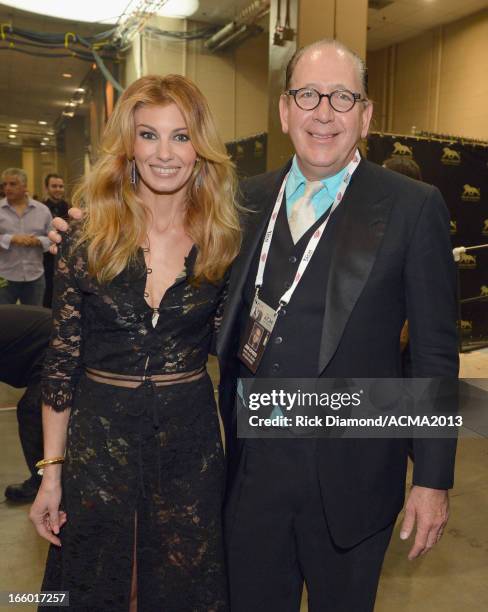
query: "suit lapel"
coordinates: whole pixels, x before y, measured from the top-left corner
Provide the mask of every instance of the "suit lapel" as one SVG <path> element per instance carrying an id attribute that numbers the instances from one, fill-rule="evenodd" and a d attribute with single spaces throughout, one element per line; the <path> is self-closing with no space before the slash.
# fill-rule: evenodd
<path id="1" fill-rule="evenodd" d="M 261 245 L 263 236 L 284 177 L 290 166 L 290 162 L 283 168 L 277 171 L 249 181 L 252 186 L 252 192 L 242 204 L 252 210 L 246 216 L 243 242 L 240 253 L 233 265 L 230 279 L 229 292 L 219 333 L 216 346 L 217 352 L 220 358 L 224 358 L 227 349 L 232 343 L 232 335 L 235 321 L 239 314 L 242 301 L 242 293 L 255 252 Z"/>
<path id="2" fill-rule="evenodd" d="M 363 160 L 353 176 L 342 204 L 346 209 L 341 225 L 337 232 L 331 262 L 327 290 L 325 311 L 319 358 L 319 374 L 324 371 L 336 351 L 351 313 L 367 281 L 375 261 L 385 230 L 392 204 L 392 200 L 378 188 L 374 170 L 370 163 Z"/>

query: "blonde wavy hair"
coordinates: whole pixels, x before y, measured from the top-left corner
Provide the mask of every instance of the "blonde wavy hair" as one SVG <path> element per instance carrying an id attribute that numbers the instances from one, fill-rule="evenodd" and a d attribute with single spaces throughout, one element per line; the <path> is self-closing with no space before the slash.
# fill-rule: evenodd
<path id="1" fill-rule="evenodd" d="M 149 212 L 137 196 L 130 182 L 131 161 L 134 155 L 135 128 L 134 113 L 141 105 L 161 105 L 176 104 L 185 119 L 190 139 L 199 159 L 187 184 L 187 205 L 184 222 L 186 230 L 199 249 L 193 275 L 196 282 L 205 279 L 213 283 L 221 278 L 238 253 L 242 241 L 236 197 L 237 182 L 234 167 L 218 134 L 207 103 L 202 93 L 192 81 L 180 75 L 143 76 L 130 85 L 121 96 L 106 126 L 102 141 L 102 153 L 89 174 L 81 180 L 72 199 L 73 204 L 86 210 L 76 246 L 85 244 L 87 248 L 89 274 L 101 282 L 109 282 L 135 260 L 137 250 L 145 239 Z"/>

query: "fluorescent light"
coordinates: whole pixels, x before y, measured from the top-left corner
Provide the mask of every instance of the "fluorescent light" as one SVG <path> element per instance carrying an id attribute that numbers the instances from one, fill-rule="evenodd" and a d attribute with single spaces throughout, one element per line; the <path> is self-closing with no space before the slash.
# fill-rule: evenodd
<path id="1" fill-rule="evenodd" d="M 76 105 L 76 103 L 72 101 L 71 101 L 66 105 L 70 107 L 75 107 Z"/>
<path id="2" fill-rule="evenodd" d="M 40 125 L 47 125 L 47 122 L 45 121 L 39 120 L 38 123 Z"/>
<path id="3" fill-rule="evenodd" d="M 18 124 L 12 123 L 10 125 L 11 128 L 18 128 Z"/>
<path id="4" fill-rule="evenodd" d="M 48 144 L 45 142 L 41 142 L 40 144 L 41 146 L 45 146 Z"/>
<path id="5" fill-rule="evenodd" d="M 72 111 L 63 111 L 62 114 L 63 116 L 70 117 L 74 117 L 74 114 L 76 114 Z"/>
<path id="6" fill-rule="evenodd" d="M 68 2 L 65 0 L 50 0 L 42 3 L 37 0 L 2 0 L 2 4 L 8 5 L 18 9 L 44 15 L 73 21 L 92 22 L 102 22 L 112 24 L 116 23 L 119 16 L 123 14 L 128 6 L 133 3 L 126 0 L 105 0 L 101 3 L 100 0 L 85 0 L 82 2 Z"/>
<path id="7" fill-rule="evenodd" d="M 14 134 L 10 134 L 7 136 L 11 139 L 15 139 L 17 136 Z"/>
<path id="8" fill-rule="evenodd" d="M 46 133 L 50 136 L 54 136 L 55 134 L 55 132 L 53 131 L 49 131 Z"/>
<path id="9" fill-rule="evenodd" d="M 37 0 L 2 0 L 2 4 L 10 6 L 18 9 L 35 13 L 78 22 L 103 22 L 109 24 L 115 24 L 121 15 L 133 12 L 141 3 L 134 0 L 97 0 L 85 0 L 81 2 L 68 2 L 64 0 L 52 0 L 42 3 Z M 161 16 L 179 18 L 186 18 L 198 10 L 199 0 L 166 0 L 166 2 L 159 2 L 163 5 L 158 12 Z"/>
<path id="10" fill-rule="evenodd" d="M 165 17 L 178 18 L 187 18 L 196 12 L 199 7 L 199 0 L 167 0 L 158 11 L 158 15 Z"/>
<path id="11" fill-rule="evenodd" d="M 47 137 L 43 137 L 43 139 L 41 140 L 45 141 L 49 141 L 49 138 Z"/>
<path id="12" fill-rule="evenodd" d="M 62 77 L 67 78 L 72 78 L 72 74 L 70 73 L 64 73 L 63 72 Z"/>
<path id="13" fill-rule="evenodd" d="M 75 92 L 80 93 L 85 93 L 86 90 L 83 88 L 77 88 L 75 91 Z"/>
<path id="14" fill-rule="evenodd" d="M 16 128 L 15 128 L 10 127 L 8 131 L 14 133 L 15 133 L 19 130 Z"/>

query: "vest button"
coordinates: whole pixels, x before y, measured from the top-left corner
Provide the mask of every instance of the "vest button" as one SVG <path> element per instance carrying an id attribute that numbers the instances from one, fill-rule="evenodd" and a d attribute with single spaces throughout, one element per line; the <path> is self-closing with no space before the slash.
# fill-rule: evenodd
<path id="1" fill-rule="evenodd" d="M 283 342 L 283 338 L 279 336 L 277 337 L 276 337 L 274 341 L 276 345 L 277 344 L 281 344 Z"/>
<path id="2" fill-rule="evenodd" d="M 289 263 L 293 264 L 297 262 L 297 260 L 296 256 L 293 256 L 293 255 L 289 257 Z"/>
<path id="3" fill-rule="evenodd" d="M 273 364 L 271 369 L 272 369 L 273 372 L 278 372 L 280 368 L 280 365 L 278 363 L 274 363 L 276 364 Z"/>
<path id="4" fill-rule="evenodd" d="M 281 316 L 285 316 L 287 312 L 285 308 L 282 308 L 279 312 L 279 313 Z"/>

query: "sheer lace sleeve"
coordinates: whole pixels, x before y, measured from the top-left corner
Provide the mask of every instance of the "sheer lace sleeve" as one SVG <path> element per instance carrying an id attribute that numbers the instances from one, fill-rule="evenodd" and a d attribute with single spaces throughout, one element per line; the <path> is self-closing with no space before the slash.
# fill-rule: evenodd
<path id="1" fill-rule="evenodd" d="M 43 402 L 51 407 L 56 411 L 62 411 L 70 408 L 75 387 L 81 372 L 81 317 L 82 293 L 78 285 L 77 278 L 86 266 L 84 260 L 79 252 L 72 253 L 72 246 L 78 234 L 72 231 L 68 236 L 64 237 L 57 256 L 54 283 L 53 317 L 51 338 L 44 365 L 42 387 Z"/>
<path id="2" fill-rule="evenodd" d="M 213 330 L 212 340 L 210 349 L 210 353 L 214 355 L 216 354 L 216 345 L 217 337 L 219 333 L 221 325 L 224 309 L 228 294 L 229 287 L 230 273 L 230 268 L 226 273 L 223 283 L 222 289 L 218 300 L 214 317 L 214 321 Z"/>

